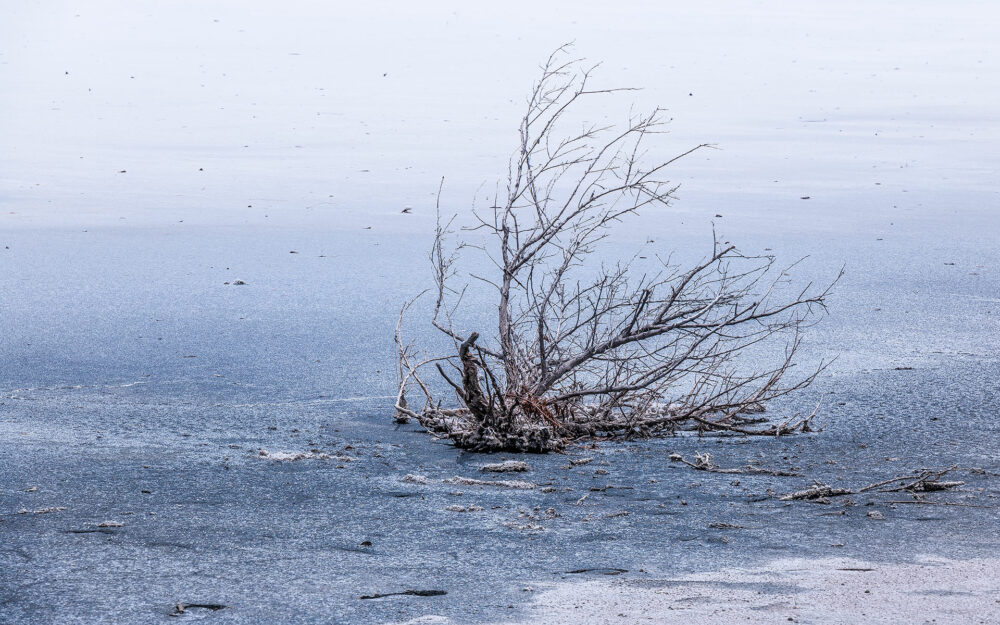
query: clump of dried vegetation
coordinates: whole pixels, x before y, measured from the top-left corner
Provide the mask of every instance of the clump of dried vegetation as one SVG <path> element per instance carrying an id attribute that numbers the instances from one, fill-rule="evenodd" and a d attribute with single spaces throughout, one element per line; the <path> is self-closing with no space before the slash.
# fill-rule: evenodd
<path id="1" fill-rule="evenodd" d="M 454 219 L 441 219 L 439 194 L 437 226 L 431 253 L 434 275 L 432 326 L 449 338 L 453 352 L 425 355 L 402 337 L 403 317 L 414 301 L 404 306 L 396 333 L 399 385 L 395 408 L 397 421 L 416 420 L 431 433 L 451 439 L 458 447 L 480 451 L 547 452 L 582 438 L 623 438 L 668 435 L 682 429 L 774 436 L 808 429 L 812 414 L 770 422 L 759 415 L 768 401 L 805 387 L 814 380 L 822 365 L 792 379 L 802 331 L 823 309 L 830 287 L 788 291 L 785 272 L 769 255 L 748 255 L 716 239 L 701 261 L 683 267 L 662 256 L 652 269 L 637 256 L 608 265 L 598 260 L 598 246 L 616 225 L 641 211 L 667 207 L 677 188 L 665 178 L 668 167 L 682 157 L 710 146 L 700 145 L 672 158 L 648 162 L 645 143 L 663 131 L 663 110 L 631 116 L 623 126 L 563 124 L 582 102 L 623 90 L 591 88 L 592 67 L 568 58 L 563 47 L 548 59 L 529 97 L 506 182 L 487 210 L 472 210 L 474 224 L 460 230 L 477 242 L 455 241 Z M 461 329 L 453 323 L 467 285 L 472 279 L 487 285 L 496 297 L 495 332 L 486 336 L 476 329 Z M 463 249 L 485 254 L 493 275 L 473 275 L 460 267 L 458 251 Z M 769 345 L 778 356 L 773 363 L 748 365 L 741 356 Z M 433 389 L 450 388 L 449 397 L 437 397 Z"/>

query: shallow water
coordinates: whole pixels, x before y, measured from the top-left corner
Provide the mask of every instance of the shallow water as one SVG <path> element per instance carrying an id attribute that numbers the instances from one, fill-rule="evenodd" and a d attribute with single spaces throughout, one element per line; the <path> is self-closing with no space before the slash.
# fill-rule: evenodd
<path id="1" fill-rule="evenodd" d="M 873 522 L 862 505 L 828 517 L 828 507 L 757 500 L 766 490 L 793 491 L 809 479 L 710 475 L 677 468 L 665 456 L 709 450 L 723 466 L 762 461 L 854 485 L 922 466 L 981 466 L 957 501 L 996 505 L 997 380 L 1000 375 L 1000 196 L 996 187 L 1000 57 L 992 32 L 997 10 L 987 3 L 846 3 L 820 8 L 793 3 L 727 3 L 672 11 L 655 4 L 574 4 L 574 8 L 289 4 L 99 3 L 5 6 L 0 37 L 0 251 L 0 596 L 5 622 L 156 622 L 180 602 L 230 605 L 205 617 L 219 621 L 379 622 L 440 613 L 460 622 L 513 617 L 531 597 L 519 588 L 585 568 L 624 568 L 634 577 L 755 564 L 791 554 L 905 560 L 924 554 L 969 557 L 997 552 L 995 508 L 877 506 L 887 520 Z M 488 191 L 505 165 L 522 102 L 538 62 L 557 44 L 574 38 L 578 53 L 604 62 L 597 79 L 646 89 L 587 112 L 615 119 L 631 105 L 664 104 L 673 120 L 665 154 L 707 141 L 722 147 L 678 162 L 679 199 L 667 213 L 647 215 L 621 231 L 611 245 L 625 250 L 653 235 L 663 248 L 698 255 L 710 241 L 711 224 L 747 251 L 770 249 L 788 262 L 809 254 L 797 274 L 826 281 L 847 265 L 825 320 L 810 333 L 806 359 L 839 357 L 811 390 L 775 408 L 777 412 L 811 409 L 823 394 L 822 433 L 781 441 L 681 438 L 572 452 L 597 457 L 593 464 L 565 470 L 566 457 L 533 458 L 528 480 L 560 486 L 555 493 L 486 490 L 441 483 L 453 475 L 475 476 L 482 461 L 391 422 L 388 397 L 394 390 L 392 332 L 399 305 L 428 284 L 426 253 L 439 177 L 446 176 L 445 209 L 460 210 Z M 267 461 L 257 453 L 314 449 L 356 460 Z M 361 600 L 361 595 L 427 587 L 449 591 L 445 596 Z M 401 483 L 406 473 L 427 475 L 429 486 Z M 454 503 L 482 505 L 482 512 L 446 512 Z M 748 529 L 720 532 L 711 522 L 738 522 Z M 109 519 L 125 526 L 92 531 Z"/>

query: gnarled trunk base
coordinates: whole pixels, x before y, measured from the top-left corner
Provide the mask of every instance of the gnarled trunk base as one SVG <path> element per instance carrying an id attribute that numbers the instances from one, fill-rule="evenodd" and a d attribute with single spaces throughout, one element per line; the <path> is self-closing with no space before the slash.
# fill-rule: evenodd
<path id="1" fill-rule="evenodd" d="M 665 407 L 661 413 L 635 419 L 616 418 L 596 415 L 583 406 L 564 416 L 561 422 L 555 423 L 532 419 L 523 414 L 496 416 L 488 420 L 493 423 L 507 423 L 509 427 L 501 430 L 488 426 L 467 409 L 449 409 L 429 408 L 416 415 L 421 425 L 436 436 L 450 439 L 458 448 L 479 452 L 544 453 L 561 450 L 571 442 L 588 439 L 601 440 L 625 440 L 669 436 L 681 431 L 768 436 L 776 436 L 810 431 L 809 424 L 815 413 L 806 417 L 771 423 L 758 417 L 750 418 L 740 415 L 692 415 L 681 413 L 672 413 Z"/>

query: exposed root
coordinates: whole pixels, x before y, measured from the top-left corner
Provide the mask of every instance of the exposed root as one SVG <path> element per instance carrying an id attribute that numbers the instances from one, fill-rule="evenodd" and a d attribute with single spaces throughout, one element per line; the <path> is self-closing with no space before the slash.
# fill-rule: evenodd
<path id="1" fill-rule="evenodd" d="M 491 427 L 479 420 L 469 409 L 447 409 L 430 406 L 418 413 L 409 411 L 409 415 L 433 435 L 450 440 L 459 448 L 480 452 L 514 452 L 543 453 L 562 450 L 569 443 L 583 439 L 624 440 L 668 436 L 685 431 L 704 433 L 724 433 L 757 436 L 779 436 L 810 431 L 809 424 L 815 413 L 770 424 L 759 418 L 747 419 L 738 414 L 720 415 L 694 414 L 677 407 L 666 406 L 647 408 L 645 416 L 624 418 L 619 415 L 600 414 L 590 406 L 580 405 L 564 412 L 558 421 L 536 420 L 522 414 L 516 414 L 506 420 L 504 428 L 498 427 L 495 420 Z M 770 470 L 750 466 L 739 471 L 747 473 L 766 473 Z M 398 416 L 406 408 L 396 406 Z"/>

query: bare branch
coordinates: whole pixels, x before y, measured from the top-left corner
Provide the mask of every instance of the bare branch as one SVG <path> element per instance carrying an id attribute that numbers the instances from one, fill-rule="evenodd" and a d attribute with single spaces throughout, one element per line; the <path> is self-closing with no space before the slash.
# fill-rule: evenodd
<path id="1" fill-rule="evenodd" d="M 549 56 L 529 96 L 504 184 L 499 183 L 488 212 L 472 211 L 473 225 L 466 230 L 483 239 L 451 245 L 453 218 L 442 220 L 439 186 L 436 229 L 431 254 L 436 296 L 430 323 L 454 342 L 452 356 L 417 360 L 397 335 L 400 387 L 397 413 L 418 419 L 429 431 L 450 437 L 457 445 L 478 450 L 549 451 L 579 437 L 624 437 L 666 435 L 682 428 L 742 434 L 779 435 L 808 430 L 813 414 L 772 423 L 754 415 L 768 402 L 808 386 L 824 368 L 823 363 L 793 379 L 802 332 L 823 310 L 832 285 L 789 292 L 788 267 L 780 270 L 771 256 L 748 256 L 713 235 L 711 250 L 701 261 L 685 268 L 673 264 L 669 255 L 636 256 L 607 266 L 596 263 L 601 244 L 620 222 L 643 210 L 668 207 L 678 186 L 664 177 L 671 165 L 696 151 L 714 146 L 702 143 L 665 160 L 647 162 L 647 141 L 663 132 L 663 110 L 629 115 L 624 126 L 570 123 L 572 114 L 593 98 L 629 90 L 592 88 L 593 67 L 568 58 L 566 45 Z M 496 332 L 456 330 L 453 321 L 471 280 L 496 293 Z M 454 389 L 459 405 L 443 409 L 418 374 L 419 368 L 433 362 L 445 387 Z M 458 252 L 476 250 L 496 272 L 460 271 Z M 427 396 L 421 412 L 406 407 L 405 386 L 412 381 Z M 446 374 L 442 363 L 449 362 L 462 375 L 459 383 Z M 775 354 L 769 365 L 761 353 Z"/>

